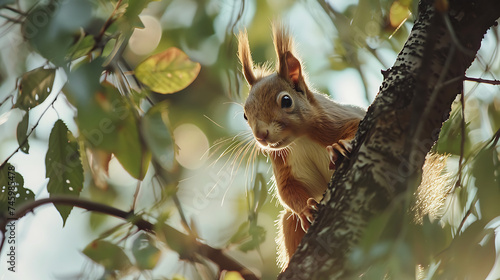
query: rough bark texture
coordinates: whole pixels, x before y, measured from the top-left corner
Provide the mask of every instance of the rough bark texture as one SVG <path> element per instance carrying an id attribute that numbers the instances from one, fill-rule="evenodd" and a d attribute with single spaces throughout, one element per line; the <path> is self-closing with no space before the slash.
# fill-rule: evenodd
<path id="1" fill-rule="evenodd" d="M 464 74 L 474 59 L 486 31 L 500 16 L 500 1 L 496 0 L 450 0 L 448 10 L 443 13 L 436 11 L 433 0 L 422 0 L 419 6 L 419 15 L 405 45 L 393 67 L 387 71 L 379 93 L 361 124 L 355 140 L 354 150 L 349 161 L 345 161 L 333 176 L 316 220 L 302 241 L 287 270 L 280 275 L 278 279 L 342 279 L 351 273 L 345 266 L 346 258 L 351 250 L 358 242 L 370 218 L 384 210 L 397 196 L 407 192 L 411 181 L 418 177 L 426 155 L 438 137 L 443 121 L 448 118 L 452 102 L 462 91 Z"/>

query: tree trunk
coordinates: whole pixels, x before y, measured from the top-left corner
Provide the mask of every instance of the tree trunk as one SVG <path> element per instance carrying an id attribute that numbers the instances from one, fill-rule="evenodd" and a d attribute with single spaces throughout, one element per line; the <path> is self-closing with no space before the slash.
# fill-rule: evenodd
<path id="1" fill-rule="evenodd" d="M 350 272 L 346 266 L 346 260 L 353 247 L 357 245 L 370 219 L 382 211 L 399 196 L 414 191 L 412 182 L 419 179 L 425 157 L 438 137 L 442 124 L 449 116 L 452 102 L 462 91 L 465 72 L 474 59 L 486 31 L 500 16 L 500 0 L 448 0 L 420 0 L 418 17 L 403 49 L 399 54 L 393 67 L 384 73 L 384 81 L 377 96 L 359 127 L 351 157 L 343 163 L 333 176 L 315 222 L 304 237 L 287 270 L 280 275 L 278 279 L 343 279 Z M 434 6 L 434 2 L 442 4 Z M 404 200 L 398 200 L 402 205 Z"/>

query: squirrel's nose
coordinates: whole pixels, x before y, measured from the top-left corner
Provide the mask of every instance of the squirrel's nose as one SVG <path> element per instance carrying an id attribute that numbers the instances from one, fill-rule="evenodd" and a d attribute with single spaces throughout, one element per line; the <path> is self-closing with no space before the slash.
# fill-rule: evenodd
<path id="1" fill-rule="evenodd" d="M 265 141 L 269 135 L 269 130 L 264 130 L 266 131 L 260 131 L 256 133 L 255 137 L 257 141 L 261 142 L 265 142 Z"/>

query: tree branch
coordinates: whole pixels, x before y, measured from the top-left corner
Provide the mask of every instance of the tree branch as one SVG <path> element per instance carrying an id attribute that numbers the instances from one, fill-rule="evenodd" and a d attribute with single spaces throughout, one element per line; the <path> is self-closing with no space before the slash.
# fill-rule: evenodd
<path id="1" fill-rule="evenodd" d="M 39 207 L 48 204 L 54 204 L 74 206 L 80 208 L 109 215 L 128 221 L 139 229 L 147 232 L 154 233 L 155 225 L 145 220 L 132 212 L 127 212 L 111 206 L 71 196 L 56 196 L 32 201 L 22 205 L 16 212 L 15 215 L 8 218 L 1 216 L 0 223 L 0 227 L 3 232 L 2 241 L 0 245 L 2 248 L 5 240 L 5 230 L 8 223 L 13 220 L 17 220 L 23 217 L 30 212 Z M 225 255 L 222 250 L 213 248 L 196 240 L 194 246 L 195 252 L 217 264 L 220 270 L 237 271 L 246 279 L 255 280 L 260 279 L 248 269 L 239 263 Z M 163 225 L 169 228 L 170 232 L 173 232 L 177 235 L 185 235 L 167 225 Z"/>

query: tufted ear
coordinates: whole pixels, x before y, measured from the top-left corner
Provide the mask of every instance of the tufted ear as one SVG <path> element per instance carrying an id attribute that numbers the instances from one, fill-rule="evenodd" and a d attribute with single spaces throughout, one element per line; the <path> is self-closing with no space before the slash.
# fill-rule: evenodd
<path id="1" fill-rule="evenodd" d="M 287 78 L 296 86 L 298 86 L 302 81 L 303 80 L 301 67 L 299 60 L 293 56 L 292 52 L 288 52 L 283 55 L 281 60 L 284 62 L 280 62 L 279 71 L 280 76 Z"/>
<path id="2" fill-rule="evenodd" d="M 283 78 L 289 81 L 297 88 L 301 87 L 304 83 L 304 79 L 300 62 L 293 54 L 293 43 L 292 39 L 289 34 L 288 30 L 280 23 L 273 23 L 273 31 L 274 43 L 278 60 L 278 74 Z"/>
<path id="3" fill-rule="evenodd" d="M 242 71 L 249 85 L 252 86 L 256 82 L 256 78 L 253 69 L 253 63 L 249 46 L 248 37 L 246 30 L 242 31 L 238 34 L 238 53 L 239 59 L 242 65 Z"/>

